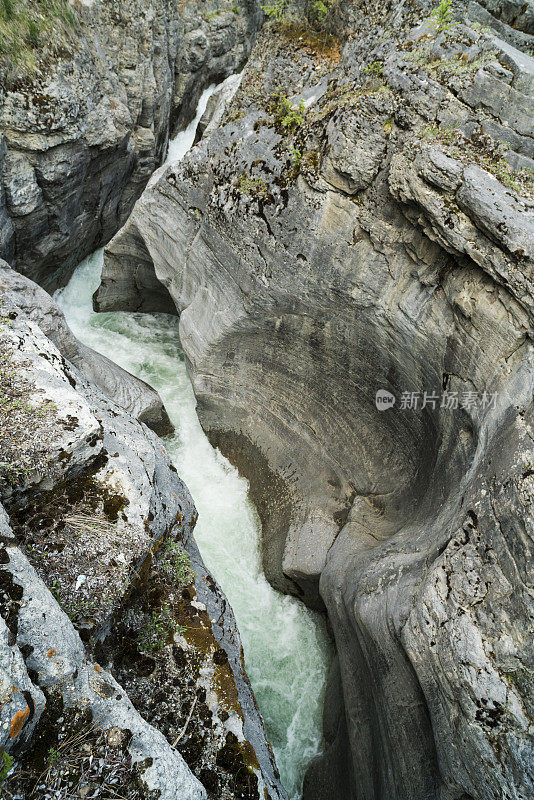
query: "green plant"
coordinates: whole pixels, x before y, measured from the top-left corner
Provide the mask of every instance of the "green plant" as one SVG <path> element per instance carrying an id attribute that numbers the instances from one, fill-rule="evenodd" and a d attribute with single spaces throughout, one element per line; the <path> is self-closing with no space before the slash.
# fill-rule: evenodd
<path id="1" fill-rule="evenodd" d="M 370 75 L 377 76 L 383 76 L 383 63 L 379 61 L 375 61 L 370 63 L 364 68 L 363 72 Z"/>
<path id="2" fill-rule="evenodd" d="M 194 580 L 196 575 L 191 566 L 191 562 L 189 554 L 181 547 L 179 543 L 169 540 L 162 547 L 158 566 L 165 576 L 173 582 L 177 582 L 184 587 L 190 585 Z"/>
<path id="3" fill-rule="evenodd" d="M 38 24 L 31 18 L 28 22 L 28 40 L 30 45 L 34 48 L 39 47 L 40 41 L 40 30 Z"/>
<path id="4" fill-rule="evenodd" d="M 434 78 L 445 81 L 452 76 L 466 76 L 473 75 L 479 70 L 495 59 L 495 54 L 492 50 L 483 52 L 474 60 L 470 61 L 467 54 L 458 55 L 450 57 L 436 57 L 432 52 L 432 43 L 427 42 L 413 50 L 407 56 L 408 61 L 422 67 Z"/>
<path id="5" fill-rule="evenodd" d="M 311 6 L 310 13 L 310 17 L 311 21 L 319 24 L 319 25 L 323 23 L 327 16 L 330 9 L 331 2 L 324 2 L 324 0 L 314 0 Z"/>
<path id="6" fill-rule="evenodd" d="M 168 604 L 164 604 L 159 611 L 154 610 L 151 615 L 147 617 L 146 621 L 140 632 L 139 645 L 141 650 L 148 653 L 155 653 L 160 652 L 175 634 L 185 632 L 185 628 L 177 624 L 173 616 L 172 610 Z"/>
<path id="7" fill-rule="evenodd" d="M 240 10 L 238 6 L 236 5 L 235 4 L 232 8 L 232 12 L 237 15 L 240 14 Z"/>
<path id="8" fill-rule="evenodd" d="M 222 13 L 222 9 L 215 9 L 215 10 L 202 14 L 202 18 L 206 21 L 212 20 L 213 19 Z"/>
<path id="9" fill-rule="evenodd" d="M 275 123 L 285 131 L 294 131 L 302 125 L 305 119 L 306 107 L 303 99 L 301 99 L 298 106 L 294 106 L 286 95 L 279 89 L 272 97 L 272 105 L 274 109 Z"/>
<path id="10" fill-rule="evenodd" d="M 292 17 L 290 6 L 288 0 L 273 0 L 262 7 L 262 9 L 268 18 L 279 24 L 286 24 L 291 21 Z"/>
<path id="11" fill-rule="evenodd" d="M 14 4 L 13 0 L 1 0 L 0 9 L 1 7 L 2 16 L 7 20 L 11 20 L 14 16 Z"/>
<path id="12" fill-rule="evenodd" d="M 48 588 L 50 592 L 58 604 L 62 607 L 62 601 L 61 588 L 62 590 L 61 582 L 56 578 L 49 581 Z"/>
<path id="13" fill-rule="evenodd" d="M 487 34 L 491 33 L 491 28 L 488 26 L 483 26 L 481 23 L 477 22 L 473 22 L 469 21 L 469 26 L 474 30 L 480 34 Z"/>
<path id="14" fill-rule="evenodd" d="M 49 53 L 56 54 L 68 47 L 69 42 L 74 45 L 71 29 L 76 25 L 75 13 L 67 0 L 0 0 L 0 57 L 9 70 L 16 66 L 19 74 L 23 73 L 28 74 L 34 70 L 39 60 L 42 41 L 46 38 Z"/>
<path id="15" fill-rule="evenodd" d="M 12 768 L 14 763 L 14 759 L 9 753 L 3 752 L 0 758 L 0 787 L 8 776 Z"/>
<path id="16" fill-rule="evenodd" d="M 438 6 L 434 8 L 431 14 L 433 26 L 437 34 L 443 33 L 448 31 L 458 23 L 452 19 L 452 13 L 451 6 L 452 0 L 441 0 Z"/>
<path id="17" fill-rule="evenodd" d="M 234 185 L 239 192 L 258 199 L 267 200 L 269 196 L 268 188 L 263 179 L 257 176 L 249 176 L 243 173 L 236 181 Z"/>
<path id="18" fill-rule="evenodd" d="M 303 155 L 301 151 L 292 145 L 288 148 L 292 157 L 292 162 L 295 166 L 299 166 L 302 160 Z"/>
<path id="19" fill-rule="evenodd" d="M 494 140 L 491 136 L 475 131 L 470 138 L 466 137 L 459 128 L 451 125 L 440 127 L 436 125 L 429 125 L 424 132 L 424 137 L 427 141 L 445 146 L 447 154 L 464 163 L 475 163 L 490 173 L 505 186 L 521 195 L 530 199 L 534 198 L 534 172 L 525 168 L 515 169 L 503 158 L 510 146 L 505 142 Z"/>

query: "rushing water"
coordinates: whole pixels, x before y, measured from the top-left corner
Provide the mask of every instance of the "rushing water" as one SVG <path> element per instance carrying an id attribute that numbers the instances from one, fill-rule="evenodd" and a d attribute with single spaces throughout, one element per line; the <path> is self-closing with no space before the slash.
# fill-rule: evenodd
<path id="1" fill-rule="evenodd" d="M 79 265 L 67 286 L 56 295 L 74 333 L 82 340 L 158 390 L 176 430 L 167 441 L 167 448 L 181 476 L 190 489 L 199 514 L 195 536 L 205 562 L 219 582 L 233 607 L 242 638 L 246 666 L 275 754 L 283 782 L 291 798 L 299 798 L 305 766 L 320 749 L 322 701 L 326 674 L 331 655 L 330 645 L 322 617 L 310 611 L 293 598 L 279 594 L 267 582 L 262 572 L 259 545 L 261 532 L 258 517 L 247 496 L 248 484 L 219 452 L 211 447 L 197 420 L 194 397 L 179 342 L 177 318 L 162 314 L 109 313 L 95 314 L 92 310 L 91 297 L 99 282 L 103 257 L 100 249 Z M 197 118 L 170 144 L 168 160 L 182 157 L 193 144 L 196 127 L 213 87 L 201 96 Z"/>

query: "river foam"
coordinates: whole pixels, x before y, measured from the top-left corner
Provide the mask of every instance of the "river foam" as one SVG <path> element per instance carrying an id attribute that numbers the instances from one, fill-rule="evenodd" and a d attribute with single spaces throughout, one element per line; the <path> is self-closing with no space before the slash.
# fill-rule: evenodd
<path id="1" fill-rule="evenodd" d="M 248 498 L 248 484 L 219 452 L 211 447 L 198 421 L 193 393 L 179 341 L 178 318 L 162 314 L 110 313 L 93 313 L 91 299 L 100 279 L 104 251 L 98 250 L 78 266 L 67 286 L 55 294 L 72 330 L 81 340 L 153 386 L 160 393 L 176 433 L 167 439 L 166 447 L 180 475 L 189 487 L 199 513 L 195 536 L 205 562 L 222 587 L 234 611 L 242 638 L 246 668 L 275 753 L 282 780 L 292 800 L 299 798 L 305 767 L 320 750 L 322 705 L 326 675 L 332 652 L 323 617 L 309 610 L 294 598 L 277 593 L 267 582 L 262 571 L 260 552 L 261 526 L 255 510 Z M 170 143 L 168 160 L 183 156 L 193 144 L 196 127 L 213 86 L 201 96 L 195 120 Z"/>

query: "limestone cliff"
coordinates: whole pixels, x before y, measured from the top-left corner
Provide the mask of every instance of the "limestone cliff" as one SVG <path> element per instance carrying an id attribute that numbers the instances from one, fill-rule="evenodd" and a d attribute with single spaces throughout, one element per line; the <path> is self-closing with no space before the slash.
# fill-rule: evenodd
<path id="1" fill-rule="evenodd" d="M 3 798 L 118 796 L 132 800 L 192 800 L 228 798 L 286 798 L 243 665 L 241 644 L 233 613 L 216 581 L 206 570 L 191 533 L 197 518 L 192 499 L 166 454 L 164 442 L 83 374 L 83 357 L 76 369 L 42 330 L 56 332 L 61 315 L 51 298 L 35 323 L 35 309 L 28 301 L 31 281 L 13 281 L 20 291 L 9 291 L 9 271 L 4 263 L 0 285 L 0 392 L 0 565 L 0 789 Z M 15 304 L 22 296 L 26 307 Z"/>
<path id="2" fill-rule="evenodd" d="M 454 23 L 440 27 L 429 3 L 360 2 L 336 7 L 332 23 L 338 38 L 315 34 L 295 23 L 264 29 L 223 122 L 179 167 L 167 167 L 141 197 L 126 225 L 108 245 L 102 284 L 95 297 L 98 309 L 139 309 L 172 299 L 180 316 L 180 333 L 205 431 L 248 477 L 263 522 L 265 571 L 274 585 L 328 611 L 338 652 L 325 703 L 325 753 L 307 774 L 305 800 L 526 800 L 534 795 L 532 598 L 533 398 L 534 380 L 532 338 L 534 240 L 533 143 L 534 32 L 530 3 L 455 2 Z"/>
<path id="3" fill-rule="evenodd" d="M 109 239 L 126 219 L 149 177 L 165 155 L 170 127 L 189 121 L 203 88 L 239 69 L 246 60 L 262 15 L 255 0 L 232 3 L 127 0 L 119 3 L 95 1 L 76 4 L 72 23 L 57 42 L 43 31 L 30 66 L 18 61 L 9 70 L 4 69 L 4 55 L 0 60 L 0 256 L 37 282 L 55 288 L 85 256 Z M 23 43 L 27 34 L 23 28 L 17 32 Z M 29 7 L 38 11 L 37 2 Z"/>

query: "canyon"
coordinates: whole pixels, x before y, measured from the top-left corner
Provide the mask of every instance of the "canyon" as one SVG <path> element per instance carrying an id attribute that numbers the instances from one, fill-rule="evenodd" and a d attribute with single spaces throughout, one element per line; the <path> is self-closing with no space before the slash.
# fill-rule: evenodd
<path id="1" fill-rule="evenodd" d="M 236 621 L 217 583 L 205 568 L 192 535 L 197 513 L 162 444 L 138 419 L 165 433 L 171 425 L 155 392 L 75 340 L 55 303 L 32 280 L 51 290 L 65 284 L 74 266 L 97 246 L 105 245 L 102 280 L 94 295 L 95 311 L 172 314 L 203 426 L 210 441 L 247 478 L 261 524 L 263 570 L 272 587 L 326 616 L 336 647 L 324 698 L 323 749 L 309 764 L 301 793 L 306 800 L 528 800 L 534 795 L 532 550 L 534 477 L 532 312 L 534 251 L 534 7 L 531 2 L 457 1 L 442 18 L 427 0 L 334 3 L 314 28 L 293 17 L 263 24 L 259 5 L 203 10 L 189 2 L 179 13 L 159 0 L 147 9 L 121 5 L 122 25 L 109 19 L 105 5 L 86 23 L 69 90 L 90 99 L 77 118 L 37 133 L 34 106 L 15 85 L 2 104 L 2 251 L 7 263 L 0 272 L 4 348 L 18 368 L 4 379 L 21 396 L 38 397 L 42 413 L 18 419 L 17 442 L 0 460 L 26 466 L 2 486 L 1 498 L 12 520 L 3 522 L 4 686 L 21 685 L 1 709 L 6 752 L 21 753 L 39 730 L 57 730 L 65 706 L 78 718 L 82 707 L 104 716 L 106 730 L 122 729 L 120 751 L 128 761 L 130 784 L 162 797 L 286 797 L 242 662 Z M 63 543 L 71 579 L 82 573 L 108 599 L 91 628 L 75 614 L 75 627 L 57 604 L 57 588 L 34 552 L 52 532 Z M 202 764 L 193 774 L 175 747 L 177 708 L 194 699 L 186 684 L 209 673 L 204 716 L 194 715 Z M 92 530 L 93 573 L 74 541 L 71 501 L 112 521 L 117 551 L 100 575 L 101 530 Z M 178 625 L 198 633 L 147 656 L 135 633 L 168 595 Z M 182 160 L 162 164 L 170 133 L 190 122 L 203 88 L 243 69 L 211 96 L 198 128 L 199 141 Z M 197 574 L 194 581 L 170 569 L 165 554 L 173 542 L 185 548 Z M 106 78 L 83 60 L 106 30 Z M 46 653 L 32 601 L 46 605 L 45 642 L 58 625 L 64 637 Z M 17 713 L 26 714 L 12 742 L 7 733 Z M 88 678 L 97 666 L 106 704 Z M 91 124 L 108 132 L 94 139 Z"/>

